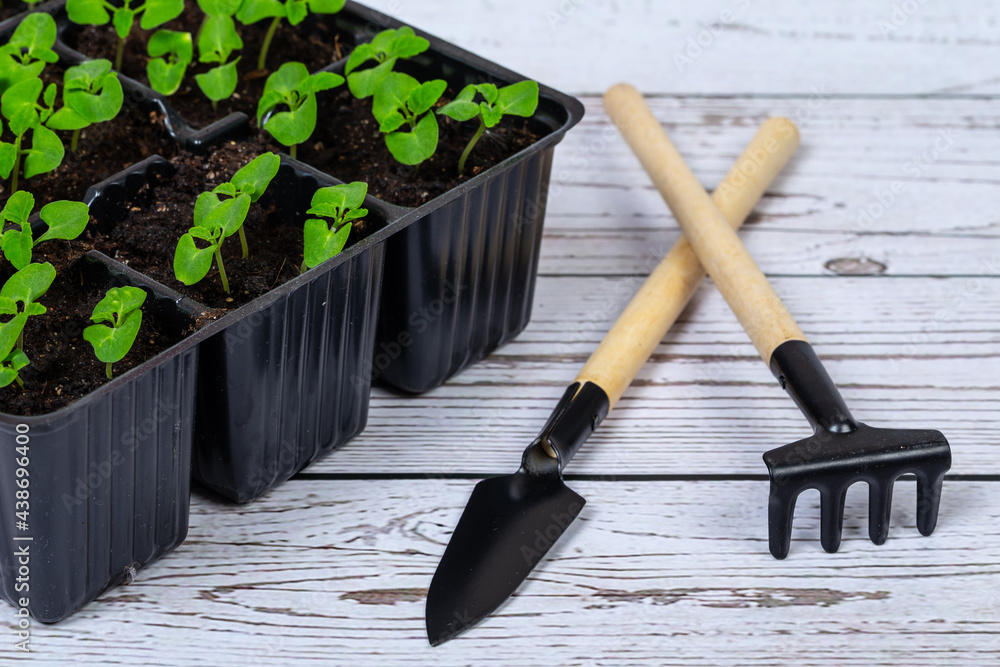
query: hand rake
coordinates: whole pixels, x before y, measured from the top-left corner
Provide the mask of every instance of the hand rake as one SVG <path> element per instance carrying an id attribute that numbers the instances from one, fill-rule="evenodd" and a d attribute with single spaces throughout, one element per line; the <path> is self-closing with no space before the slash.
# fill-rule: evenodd
<path id="1" fill-rule="evenodd" d="M 917 480 L 917 526 L 922 535 L 932 534 L 936 524 L 943 478 L 951 463 L 950 446 L 939 431 L 874 428 L 855 420 L 806 338 L 724 217 L 689 169 L 639 94 L 632 86 L 618 85 L 606 93 L 605 107 L 667 202 L 691 246 L 775 376 L 814 428 L 814 435 L 763 454 L 770 476 L 769 527 L 770 552 L 778 559 L 786 558 L 790 547 L 792 520 L 796 498 L 804 489 L 818 489 L 821 496 L 821 544 L 827 552 L 837 552 L 841 541 L 845 497 L 848 487 L 859 480 L 869 485 L 869 536 L 875 544 L 883 544 L 888 538 L 892 485 L 902 474 L 913 473 Z"/>

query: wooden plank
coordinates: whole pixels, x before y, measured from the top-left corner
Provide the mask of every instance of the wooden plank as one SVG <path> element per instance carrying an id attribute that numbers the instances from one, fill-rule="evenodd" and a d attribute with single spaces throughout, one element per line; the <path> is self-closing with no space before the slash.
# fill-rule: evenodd
<path id="1" fill-rule="evenodd" d="M 982 276 L 992 278 L 1000 277 L 1000 246 L 991 238 L 971 235 L 955 237 L 928 232 L 853 234 L 849 232 L 799 231 L 777 231 L 752 225 L 740 233 L 744 243 L 768 276 L 870 275 L 899 276 Z M 545 232 L 539 271 L 546 276 L 636 276 L 657 262 L 682 235 L 671 218 L 662 220 L 663 226 L 657 229 L 625 229 L 609 226 L 602 229 L 549 229 Z M 615 224 L 605 218 L 605 225 Z"/>
<path id="2" fill-rule="evenodd" d="M 1000 180 L 1000 164 L 995 157 L 1000 151 L 1000 114 L 994 101 L 979 99 L 902 99 L 716 98 L 669 97 L 649 99 L 649 104 L 706 189 L 716 187 L 765 118 L 781 114 L 797 120 L 802 134 L 801 148 L 755 213 L 748 229 L 837 234 L 850 238 L 882 234 L 994 239 L 998 234 L 995 192 Z M 585 119 L 556 150 L 547 228 L 560 230 L 676 229 L 665 205 L 603 111 L 599 98 L 587 97 Z"/>
<path id="3" fill-rule="evenodd" d="M 858 418 L 875 425 L 941 429 L 955 449 L 955 474 L 1000 474 L 994 443 L 1000 428 L 998 410 L 1000 366 L 1000 293 L 988 282 L 960 279 L 778 278 L 773 283 L 814 343 Z M 521 336 L 488 359 L 456 376 L 445 386 L 422 396 L 398 396 L 376 389 L 366 432 L 308 469 L 312 472 L 355 473 L 500 474 L 516 468 L 521 452 L 539 430 L 561 394 L 625 304 L 638 283 L 628 278 L 539 278 L 533 321 Z M 568 472 L 594 475 L 720 473 L 756 474 L 765 472 L 760 456 L 764 451 L 808 434 L 805 421 L 762 363 L 718 292 L 707 283 L 619 405 L 573 462 Z"/>
<path id="4" fill-rule="evenodd" d="M 765 547 L 767 484 L 754 482 L 644 483 L 576 482 L 572 486 L 589 500 L 583 514 L 510 602 L 474 631 L 435 650 L 427 645 L 423 627 L 424 592 L 471 489 L 472 481 L 293 482 L 249 506 L 232 506 L 196 496 L 188 541 L 173 554 L 141 572 L 133 585 L 112 590 L 61 625 L 33 627 L 33 659 L 40 664 L 64 664 L 70 655 L 80 664 L 165 665 L 210 663 L 216 665 L 279 664 L 516 664 L 520 665 L 785 663 L 792 664 L 942 664 L 962 654 L 992 665 L 1000 658 L 1000 534 L 983 528 L 1000 522 L 996 483 L 951 482 L 944 495 L 938 532 L 926 539 L 915 531 L 913 484 L 902 482 L 897 490 L 890 541 L 878 548 L 866 540 L 866 495 L 856 486 L 848 496 L 843 546 L 839 555 L 824 554 L 818 543 L 818 511 L 813 497 L 801 498 L 792 551 L 787 561 L 774 561 Z M 11 634 L 12 619 L 6 614 L 1 625 Z"/>
<path id="5" fill-rule="evenodd" d="M 448 0 L 431 3 L 373 0 L 368 4 L 522 73 L 571 92 L 599 92 L 625 78 L 652 92 L 810 93 L 817 88 L 850 93 L 998 93 L 998 77 L 991 64 L 1000 56 L 1000 44 L 993 28 L 1000 19 L 1000 6 L 978 0 L 961 0 L 945 3 L 848 0 L 826 4 L 802 3 L 791 0 L 725 0 L 709 3 L 677 3 L 604 0 L 512 0 L 507 2 Z"/>

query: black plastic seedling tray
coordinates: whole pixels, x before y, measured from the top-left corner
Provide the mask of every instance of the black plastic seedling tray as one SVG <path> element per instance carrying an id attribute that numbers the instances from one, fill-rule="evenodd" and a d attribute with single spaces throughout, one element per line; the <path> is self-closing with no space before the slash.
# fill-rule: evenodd
<path id="1" fill-rule="evenodd" d="M 536 119 L 548 133 L 532 146 L 417 208 L 408 208 L 383 203 L 396 234 L 388 240 L 376 349 L 367 375 L 410 393 L 426 392 L 515 337 L 527 326 L 531 313 L 554 149 L 568 131 L 583 118 L 584 108 L 578 100 L 542 85 Z M 431 42 L 429 51 L 400 64 L 396 67 L 422 80 L 441 78 L 457 91 L 469 83 L 491 82 L 503 86 L 526 78 L 425 32 L 414 29 Z M 197 131 L 171 107 L 169 99 L 132 81 L 164 116 L 169 132 L 185 147 L 197 151 L 223 140 L 245 137 L 250 132 L 249 119 L 242 113 L 233 114 Z M 382 13 L 350 1 L 339 14 L 325 18 L 356 44 L 365 42 L 382 29 L 402 27 L 402 23 Z M 346 58 L 325 69 L 343 74 Z M 71 60 L 85 60 L 85 56 L 62 45 Z M 60 36 L 79 28 L 63 21 Z"/>
<path id="2" fill-rule="evenodd" d="M 0 413 L 0 437 L 4 443 L 0 469 L 0 578 L 3 598 L 45 623 L 59 621 L 107 589 L 134 575 L 139 568 L 177 547 L 185 538 L 188 525 L 191 460 L 199 341 L 189 338 L 66 407 L 46 415 L 22 417 Z M 79 260 L 84 283 L 107 288 L 124 285 L 140 286 L 147 292 L 144 316 L 179 339 L 194 315 L 157 284 L 93 250 Z"/>
<path id="3" fill-rule="evenodd" d="M 366 423 L 371 383 L 375 378 L 411 393 L 429 390 L 521 332 L 530 315 L 554 147 L 584 113 L 579 101 L 542 86 L 537 118 L 549 132 L 533 145 L 422 206 L 408 209 L 371 198 L 366 203 L 376 230 L 332 260 L 211 323 L 162 354 L 63 409 L 43 417 L 19 418 L 0 414 L 0 437 L 12 446 L 26 423 L 32 443 L 32 497 L 38 499 L 30 611 L 39 621 L 57 621 L 179 544 L 187 531 L 189 475 L 234 501 L 249 501 L 361 432 Z M 456 89 L 470 82 L 512 83 L 524 78 L 419 30 L 431 43 L 431 50 L 400 67 L 416 76 L 445 78 Z M 195 152 L 251 133 L 247 116 L 236 113 L 199 130 L 190 126 L 161 95 L 123 76 L 127 103 L 162 112 L 169 133 L 179 145 Z M 300 226 L 314 190 L 341 182 L 283 154 L 281 168 L 268 193 L 280 219 Z M 86 199 L 98 225 L 114 225 L 130 196 L 170 164 L 156 155 L 91 188 Z M 14 507 L 17 473 L 13 455 L 0 462 L 0 536 L 8 546 L 0 551 L 3 595 L 17 606 Z M 155 312 L 195 318 L 206 308 L 100 254 L 89 253 L 87 260 L 118 281 L 141 286 L 154 295 Z M 92 469 L 115 456 L 116 445 L 152 419 L 157 427 L 107 477 L 68 511 L 59 504 Z M 342 13 L 330 18 L 360 43 L 385 28 L 403 25 L 380 13 L 349 1 Z M 57 42 L 61 59 L 72 64 L 86 58 Z M 155 400 L 169 393 L 175 407 L 164 419 Z M 60 2 L 45 7 L 59 17 Z M 341 72 L 346 60 L 327 68 Z M 60 37 L 70 28 L 61 20 Z"/>
<path id="4" fill-rule="evenodd" d="M 482 359 L 525 329 L 531 313 L 554 149 L 568 131 L 582 119 L 585 110 L 579 101 L 541 84 L 539 107 L 535 117 L 549 133 L 521 152 L 417 208 L 395 207 L 397 233 L 388 239 L 382 301 L 372 376 L 406 392 L 419 393 L 435 388 L 471 363 Z M 423 80 L 441 77 L 456 91 L 468 84 L 489 82 L 504 86 L 527 78 L 416 28 L 416 33 L 430 40 L 430 49 L 416 58 L 398 63 L 397 68 Z M 405 24 L 372 9 L 348 1 L 341 20 L 357 26 L 356 42 L 363 42 L 382 29 L 400 27 Z M 341 71 L 344 62 L 331 69 Z"/>

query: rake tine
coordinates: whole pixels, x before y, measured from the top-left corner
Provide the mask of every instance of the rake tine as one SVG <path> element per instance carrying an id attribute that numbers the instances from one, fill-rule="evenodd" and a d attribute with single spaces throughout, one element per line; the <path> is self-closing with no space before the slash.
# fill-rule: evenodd
<path id="1" fill-rule="evenodd" d="M 821 493 L 821 545 L 827 553 L 837 553 L 841 543 L 845 503 L 847 488 L 834 488 Z"/>
<path id="2" fill-rule="evenodd" d="M 773 556 L 777 559 L 783 559 L 789 554 L 791 539 L 791 533 L 794 509 L 798 493 L 782 487 L 772 481 L 769 503 L 769 548 Z"/>
<path id="3" fill-rule="evenodd" d="M 869 535 L 872 542 L 877 545 L 884 544 L 889 534 L 891 507 L 891 502 L 894 480 L 890 480 L 886 483 L 879 481 L 869 481 Z"/>
<path id="4" fill-rule="evenodd" d="M 944 475 L 939 474 L 932 477 L 922 472 L 917 472 L 917 526 L 920 533 L 925 536 L 931 535 L 935 528 L 937 521 Z"/>

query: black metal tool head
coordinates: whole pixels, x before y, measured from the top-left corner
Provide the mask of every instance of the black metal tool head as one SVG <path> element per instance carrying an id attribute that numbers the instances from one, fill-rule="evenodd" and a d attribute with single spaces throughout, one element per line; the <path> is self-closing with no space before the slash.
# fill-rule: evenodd
<path id="1" fill-rule="evenodd" d="M 489 615 L 511 595 L 580 513 L 586 501 L 564 484 L 557 462 L 536 444 L 525 453 L 525 460 L 534 459 L 535 466 L 524 465 L 516 474 L 484 480 L 477 484 L 458 524 L 430 585 L 426 606 L 426 627 L 430 643 L 435 646 L 456 636 Z"/>
<path id="2" fill-rule="evenodd" d="M 836 553 L 841 543 L 845 499 L 848 487 L 859 481 L 867 482 L 869 489 L 869 537 L 876 544 L 882 545 L 888 537 L 893 484 L 902 474 L 913 473 L 917 480 L 917 526 L 922 535 L 931 535 L 936 524 L 944 475 L 951 466 L 950 446 L 941 432 L 929 430 L 882 429 L 859 423 L 849 432 L 840 433 L 818 430 L 813 436 L 767 452 L 764 456 L 770 475 L 769 524 L 770 552 L 778 559 L 786 558 L 790 547 L 792 520 L 796 498 L 805 489 L 818 489 L 821 499 L 821 544 L 827 552 Z"/>
<path id="3" fill-rule="evenodd" d="M 507 600 L 578 516 L 587 501 L 564 484 L 561 471 L 609 411 L 609 398 L 599 386 L 589 382 L 582 385 L 575 383 L 567 389 L 538 438 L 525 450 L 520 468 L 516 474 L 483 480 L 476 486 L 433 577 L 427 596 L 425 616 L 429 642 L 436 646 L 454 637 L 476 624 Z"/>
<path id="4" fill-rule="evenodd" d="M 770 474 L 769 525 L 769 544 L 772 555 L 779 559 L 786 558 L 790 547 L 792 520 L 797 495 L 808 489 L 818 489 L 821 497 L 821 544 L 827 552 L 834 553 L 840 547 L 846 491 L 854 482 L 863 481 L 869 485 L 869 537 L 876 544 L 883 544 L 888 537 L 892 490 L 896 479 L 909 472 L 917 478 L 917 527 L 922 534 L 930 536 L 936 525 L 944 475 L 951 467 L 951 448 L 943 434 L 934 430 L 890 429 L 874 428 L 854 420 L 833 383 L 808 343 L 801 341 L 789 341 L 778 347 L 770 358 L 772 371 L 815 428 L 814 435 L 765 453 L 763 457 Z"/>

